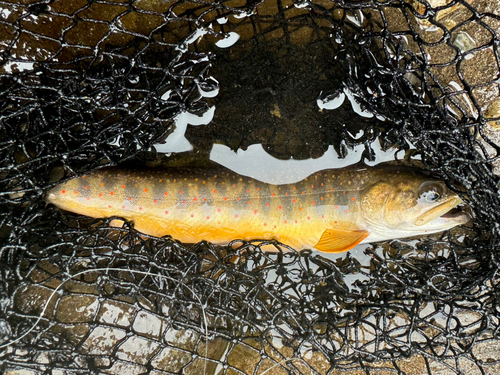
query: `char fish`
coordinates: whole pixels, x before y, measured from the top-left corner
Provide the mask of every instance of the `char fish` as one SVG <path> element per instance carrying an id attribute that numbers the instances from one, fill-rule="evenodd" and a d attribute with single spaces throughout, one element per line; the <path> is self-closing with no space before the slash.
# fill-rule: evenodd
<path id="1" fill-rule="evenodd" d="M 159 237 L 168 235 L 185 243 L 194 243 L 203 240 L 218 244 L 225 244 L 235 239 L 276 239 L 297 249 L 313 247 L 324 252 L 340 252 L 349 250 L 359 244 L 428 234 L 443 231 L 468 221 L 469 217 L 455 207 L 463 203 L 459 196 L 447 188 L 444 182 L 433 179 L 413 170 L 393 167 L 358 167 L 341 170 L 324 170 L 313 174 L 299 182 L 290 184 L 269 184 L 225 170 L 218 171 L 187 169 L 176 169 L 164 171 L 141 171 L 109 169 L 72 179 L 51 189 L 46 196 L 46 201 L 68 211 L 96 218 L 118 216 L 133 221 L 136 229 L 146 234 Z"/>

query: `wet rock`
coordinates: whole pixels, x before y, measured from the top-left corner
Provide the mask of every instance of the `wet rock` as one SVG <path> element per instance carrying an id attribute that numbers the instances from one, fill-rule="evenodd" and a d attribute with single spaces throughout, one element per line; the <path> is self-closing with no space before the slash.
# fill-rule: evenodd
<path id="1" fill-rule="evenodd" d="M 125 338 L 126 334 L 124 330 L 112 327 L 100 326 L 96 326 L 90 333 L 88 337 L 82 345 L 82 352 L 87 354 L 104 355 L 109 355 L 113 353 L 118 343 Z"/>
<path id="2" fill-rule="evenodd" d="M 145 336 L 158 339 L 161 335 L 163 324 L 162 320 L 157 316 L 145 311 L 140 311 L 136 316 L 134 322 L 132 326 L 133 330 L 138 333 Z"/>
<path id="3" fill-rule="evenodd" d="M 441 105 L 449 111 L 450 115 L 459 120 L 466 116 L 474 120 L 482 113 L 485 117 L 497 117 L 496 103 L 500 98 L 496 81 L 500 74 L 497 61 L 493 36 L 498 38 L 500 34 L 500 21 L 487 13 L 497 13 L 500 8 L 500 1 L 466 0 L 471 8 L 459 3 L 443 0 L 428 1 L 429 8 L 438 9 L 430 19 L 417 17 L 425 14 L 428 10 L 425 4 L 417 0 L 406 1 L 415 9 L 417 15 L 409 13 L 411 23 L 422 39 L 427 43 L 436 43 L 431 46 L 424 46 L 424 54 L 410 36 L 401 39 L 409 50 L 425 60 L 433 77 L 442 88 L 450 100 L 441 100 Z M 500 137 L 496 121 L 484 123 L 483 130 L 496 145 L 500 145 Z M 486 150 L 485 157 L 490 159 L 496 156 L 496 150 L 479 135 L 478 140 Z M 401 15 L 390 13 L 388 22 L 390 31 L 396 31 L 392 25 L 402 22 Z M 500 176 L 500 159 L 492 160 L 495 173 Z M 485 16 L 478 19 L 470 9 L 474 9 Z M 447 35 L 450 39 L 448 44 L 445 39 Z M 437 96 L 443 95 L 436 91 Z M 483 152 L 478 146 L 477 151 Z M 459 53 L 451 47 L 458 49 Z"/>
<path id="4" fill-rule="evenodd" d="M 49 317 L 53 316 L 54 307 L 60 295 L 54 293 L 53 289 L 47 288 L 40 285 L 27 285 L 29 286 L 22 287 L 17 290 L 14 296 L 14 304 L 19 311 L 28 314 L 32 314 L 41 315 L 43 311 L 45 311 L 44 316 Z"/>
<path id="5" fill-rule="evenodd" d="M 125 374 L 130 375 L 137 375 L 146 374 L 148 370 L 146 367 L 130 363 L 120 361 L 116 361 L 109 369 L 103 369 L 102 372 L 107 374 L 114 375 L 121 375 Z"/>
<path id="6" fill-rule="evenodd" d="M 159 343 L 136 336 L 132 336 L 127 338 L 125 342 L 121 344 L 117 351 L 117 357 L 128 362 L 137 363 L 142 365 L 146 365 L 156 353 L 160 347 Z"/>
<path id="7" fill-rule="evenodd" d="M 83 323 L 92 321 L 98 309 L 99 305 L 97 297 L 85 295 L 71 295 L 69 296 L 64 296 L 61 298 L 57 307 L 56 317 L 60 323 Z"/>
<path id="8" fill-rule="evenodd" d="M 106 300 L 101 303 L 101 306 L 97 318 L 100 323 L 125 327 L 130 326 L 133 320 L 136 308 L 129 304 L 112 300 Z"/>
<path id="9" fill-rule="evenodd" d="M 179 372 L 191 361 L 192 357 L 190 353 L 182 350 L 171 348 L 165 348 L 152 360 L 151 365 L 155 368 L 163 371 L 167 371 L 175 373 Z"/>
<path id="10" fill-rule="evenodd" d="M 173 328 L 169 328 L 165 333 L 164 340 L 168 343 L 182 349 L 193 351 L 199 339 L 199 335 L 194 332 L 189 330 L 177 330 Z"/>

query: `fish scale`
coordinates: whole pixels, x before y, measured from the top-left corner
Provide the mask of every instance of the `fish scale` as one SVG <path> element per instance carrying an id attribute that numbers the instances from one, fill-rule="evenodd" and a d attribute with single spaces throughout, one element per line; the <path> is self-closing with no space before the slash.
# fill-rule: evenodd
<path id="1" fill-rule="evenodd" d="M 47 201 L 63 209 L 96 218 L 118 216 L 134 222 L 135 228 L 141 232 L 158 237 L 169 235 L 187 244 L 204 240 L 219 244 L 225 244 L 235 239 L 276 239 L 296 248 L 315 247 L 324 251 L 343 251 L 368 240 L 371 228 L 367 223 L 360 204 L 362 199 L 369 211 L 379 210 L 378 197 L 363 198 L 371 186 L 391 178 L 402 186 L 406 181 L 421 180 L 420 175 L 410 172 L 393 171 L 389 176 L 384 168 L 361 168 L 339 171 L 320 171 L 297 183 L 274 185 L 226 171 L 179 169 L 164 171 L 132 171 L 109 169 L 70 180 L 52 189 L 47 195 Z M 378 225 L 375 220 L 371 227 Z M 379 233 L 377 238 L 386 235 Z"/>
<path id="2" fill-rule="evenodd" d="M 355 199 L 355 190 L 344 190 L 338 179 L 330 173 L 324 172 L 294 184 L 272 185 L 228 172 L 221 172 L 210 175 L 206 171 L 176 170 L 169 172 L 151 172 L 107 170 L 73 179 L 50 192 L 55 197 L 52 201 L 62 208 L 91 217 L 103 217 L 119 216 L 134 221 L 137 230 L 156 236 L 171 235 L 184 242 L 196 242 L 203 239 L 216 243 L 225 243 L 238 237 L 237 232 L 242 233 L 245 238 L 275 238 L 286 239 L 294 246 L 306 240 L 306 246 L 314 246 L 320 237 L 316 233 L 312 244 L 303 225 L 312 226 L 320 221 L 327 225 L 332 225 L 349 216 L 349 200 Z M 197 237 L 198 232 L 203 232 L 204 238 Z"/>

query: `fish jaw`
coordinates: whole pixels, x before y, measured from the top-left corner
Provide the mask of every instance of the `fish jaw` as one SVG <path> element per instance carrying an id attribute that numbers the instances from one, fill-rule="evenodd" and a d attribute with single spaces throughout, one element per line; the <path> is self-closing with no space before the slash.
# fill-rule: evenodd
<path id="1" fill-rule="evenodd" d="M 455 195 L 455 196 L 450 197 L 437 205 L 421 214 L 415 221 L 415 222 L 409 230 L 412 234 L 405 236 L 406 237 L 421 234 L 430 234 L 448 230 L 456 226 L 464 224 L 470 221 L 470 217 L 467 214 L 460 210 L 454 213 L 449 213 L 458 206 L 464 203 L 461 198 Z"/>
<path id="2" fill-rule="evenodd" d="M 451 197 L 442 203 L 428 210 L 418 217 L 416 221 L 415 220 L 415 225 L 419 227 L 436 220 L 446 214 L 454 208 L 463 203 L 462 198 L 456 197 Z M 449 222 L 451 220 L 445 220 L 445 222 Z"/>

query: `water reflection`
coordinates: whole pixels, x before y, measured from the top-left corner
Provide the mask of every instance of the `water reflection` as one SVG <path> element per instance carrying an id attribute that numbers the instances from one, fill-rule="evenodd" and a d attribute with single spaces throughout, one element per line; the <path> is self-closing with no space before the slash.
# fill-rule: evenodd
<path id="1" fill-rule="evenodd" d="M 366 165 L 372 166 L 384 162 L 397 160 L 398 153 L 399 149 L 393 148 L 385 151 L 381 150 L 380 142 L 376 141 L 371 144 L 376 156 L 375 161 L 365 161 L 363 157 L 363 152 L 366 146 L 362 144 L 353 147 L 345 158 L 340 158 L 332 146 L 330 146 L 325 154 L 319 158 L 315 159 L 298 160 L 292 159 L 286 160 L 282 160 L 275 158 L 266 152 L 261 144 L 250 145 L 245 151 L 240 149 L 234 153 L 229 147 L 218 144 L 214 145 L 210 154 L 210 159 L 239 174 L 253 178 L 257 180 L 271 184 L 286 184 L 300 181 L 317 171 L 328 169 L 337 169 L 347 167 L 358 163 L 364 161 Z"/>

